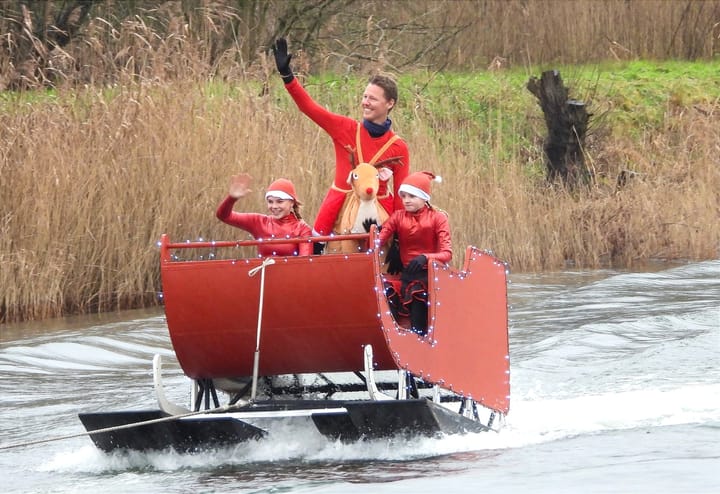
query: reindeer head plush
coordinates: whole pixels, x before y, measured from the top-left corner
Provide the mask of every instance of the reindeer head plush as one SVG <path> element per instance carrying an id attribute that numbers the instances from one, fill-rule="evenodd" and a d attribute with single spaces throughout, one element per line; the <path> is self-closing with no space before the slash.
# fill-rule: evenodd
<path id="1" fill-rule="evenodd" d="M 351 187 L 358 198 L 362 201 L 371 201 L 375 200 L 379 188 L 380 180 L 387 181 L 392 176 L 392 172 L 389 168 L 383 167 L 376 168 L 376 167 L 367 163 L 361 163 L 354 167 L 348 176 L 347 182 Z"/>
<path id="2" fill-rule="evenodd" d="M 351 226 L 350 231 L 353 233 L 364 233 L 365 231 L 363 224 L 366 220 L 370 220 L 380 224 L 387 218 L 377 200 L 377 193 L 379 188 L 380 180 L 387 180 L 392 176 L 392 172 L 389 168 L 383 167 L 378 167 L 365 163 L 359 163 L 350 173 L 347 181 L 357 199 L 358 203 L 354 218 L 350 218 L 349 222 Z"/>
<path id="3" fill-rule="evenodd" d="M 388 214 L 380 204 L 377 198 L 380 180 L 386 181 L 392 177 L 392 170 L 382 166 L 360 163 L 354 167 L 348 176 L 347 181 L 351 188 L 347 195 L 334 227 L 335 234 L 365 233 L 364 221 L 369 220 L 381 225 L 388 218 Z M 344 252 L 342 253 L 355 252 L 362 249 L 364 244 L 351 240 L 329 243 L 326 252 L 331 253 Z"/>

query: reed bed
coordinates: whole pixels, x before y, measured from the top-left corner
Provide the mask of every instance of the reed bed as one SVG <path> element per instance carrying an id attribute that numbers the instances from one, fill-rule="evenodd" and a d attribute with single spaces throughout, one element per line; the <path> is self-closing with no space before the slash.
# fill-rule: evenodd
<path id="1" fill-rule="evenodd" d="M 164 232 L 174 240 L 247 238 L 246 234 L 215 219 L 214 210 L 225 195 L 230 175 L 244 170 L 256 179 L 253 195 L 236 206 L 240 210 L 264 212 L 263 187 L 278 176 L 293 179 L 305 204 L 304 217 L 311 222 L 332 179 L 333 155 L 330 139 L 295 108 L 276 77 L 237 81 L 233 84 L 193 82 L 130 84 L 102 90 L 95 88 L 10 98 L 1 101 L 0 220 L 0 321 L 6 322 L 158 304 L 160 286 L 157 242 Z M 453 91 L 453 77 L 442 79 L 424 74 L 402 79 L 401 103 L 392 116 L 397 130 L 409 142 L 413 170 L 429 169 L 445 177 L 434 189 L 433 202 L 450 213 L 458 266 L 466 245 L 488 249 L 509 262 L 512 271 L 635 266 L 652 259 L 689 260 L 717 258 L 720 241 L 720 148 L 720 106 L 717 88 L 696 94 L 676 88 L 666 99 L 661 112 L 648 116 L 638 110 L 635 123 L 624 120 L 617 107 L 591 138 L 587 153 L 598 178 L 590 188 L 570 190 L 545 182 L 542 162 L 543 121 L 538 107 L 516 82 L 526 77 L 522 72 L 486 79 L 479 89 L 466 81 Z M 356 116 L 364 78 L 329 78 L 305 79 L 306 86 L 319 101 L 340 113 Z M 625 95 L 614 87 L 611 104 L 619 106 Z"/>

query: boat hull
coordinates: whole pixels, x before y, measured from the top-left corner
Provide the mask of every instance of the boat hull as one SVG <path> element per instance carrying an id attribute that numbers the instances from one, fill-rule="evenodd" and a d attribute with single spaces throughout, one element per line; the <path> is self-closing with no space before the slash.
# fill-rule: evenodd
<path id="1" fill-rule="evenodd" d="M 87 413 L 79 414 L 79 418 L 88 432 L 99 431 L 90 435 L 94 443 L 100 449 L 107 452 L 123 449 L 141 451 L 173 449 L 179 452 L 191 452 L 231 445 L 263 437 L 265 432 L 246 423 L 226 417 L 217 417 L 212 420 L 185 420 L 169 416 L 160 410 L 144 410 L 140 411 L 130 411 Z M 146 423 L 159 420 L 163 421 L 123 428 L 123 426 Z M 106 432 L 99 432 L 106 429 L 112 429 Z"/>
<path id="2" fill-rule="evenodd" d="M 428 399 L 410 399 L 404 400 L 373 401 L 301 400 L 261 402 L 224 413 L 200 413 L 187 416 L 170 416 L 159 410 L 152 410 L 79 414 L 80 419 L 97 447 L 106 452 L 125 449 L 138 451 L 171 450 L 184 453 L 190 453 L 221 448 L 263 439 L 274 440 L 291 430 L 301 431 L 308 428 L 332 440 L 347 442 L 395 437 L 429 437 L 445 434 L 460 434 L 489 431 L 488 427 Z"/>

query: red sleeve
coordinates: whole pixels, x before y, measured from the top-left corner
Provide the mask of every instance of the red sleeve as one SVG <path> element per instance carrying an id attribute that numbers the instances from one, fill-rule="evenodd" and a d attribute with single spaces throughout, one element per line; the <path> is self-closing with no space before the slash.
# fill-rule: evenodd
<path id="1" fill-rule="evenodd" d="M 216 213 L 216 217 L 220 220 L 224 222 L 230 217 L 233 211 L 233 207 L 237 199 L 232 197 L 228 195 L 220 204 L 217 209 Z"/>
<path id="2" fill-rule="evenodd" d="M 333 113 L 316 103 L 302 86 L 295 77 L 291 82 L 285 85 L 286 89 L 296 104 L 299 110 L 309 117 L 314 122 L 332 136 L 335 129 L 340 126 L 350 118 L 348 117 Z"/>
<path id="3" fill-rule="evenodd" d="M 435 260 L 441 263 L 449 263 L 452 259 L 452 246 L 449 222 L 448 218 L 445 213 L 435 210 L 434 211 L 434 227 L 436 234 L 436 252 L 424 254 L 428 260 L 428 261 Z"/>
<path id="4" fill-rule="evenodd" d="M 390 217 L 381 225 L 382 227 L 378 237 L 380 245 L 385 245 L 396 231 L 398 226 L 398 223 L 401 217 L 402 212 L 398 212 L 390 215 Z"/>
<path id="5" fill-rule="evenodd" d="M 329 111 L 315 102 L 295 78 L 289 83 L 284 86 L 300 110 L 327 133 L 332 138 L 335 156 L 335 162 L 333 183 L 340 189 L 347 189 L 346 181 L 351 168 L 349 149 L 356 148 L 355 140 L 356 132 L 359 124 L 356 120 Z M 333 219 L 337 212 L 332 212 Z"/>
<path id="6" fill-rule="evenodd" d="M 265 215 L 254 213 L 241 213 L 233 211 L 233 207 L 237 199 L 228 195 L 220 204 L 216 212 L 217 218 L 227 224 L 244 230 L 248 232 L 255 238 L 263 236 L 265 230 L 263 222 Z"/>
<path id="7" fill-rule="evenodd" d="M 309 242 L 304 242 L 299 244 L 298 249 L 298 256 L 309 256 L 313 254 L 313 244 Z M 304 237 L 308 237 L 312 236 L 312 230 L 310 226 L 302 220 L 302 227 L 300 232 L 298 236 Z"/>

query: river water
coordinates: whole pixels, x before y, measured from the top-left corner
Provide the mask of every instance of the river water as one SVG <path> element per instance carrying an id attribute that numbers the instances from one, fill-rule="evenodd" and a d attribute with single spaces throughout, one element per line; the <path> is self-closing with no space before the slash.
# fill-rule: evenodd
<path id="1" fill-rule="evenodd" d="M 146 453 L 102 453 L 93 446 L 77 418 L 78 412 L 155 408 L 150 361 L 156 352 L 165 356 L 165 385 L 171 399 L 186 404 L 189 383 L 174 361 L 162 311 L 134 311 L 111 316 L 78 318 L 0 327 L 0 448 L 1 491 L 8 493 L 59 493 L 82 492 L 120 493 L 221 492 L 248 493 L 475 493 L 488 490 L 506 493 L 610 492 L 653 493 L 720 493 L 720 260 L 683 265 L 661 266 L 645 272 L 579 271 L 534 275 L 510 275 L 511 408 L 501 432 L 430 439 L 380 441 L 348 445 L 291 433 L 284 437 L 204 454 Z"/>

